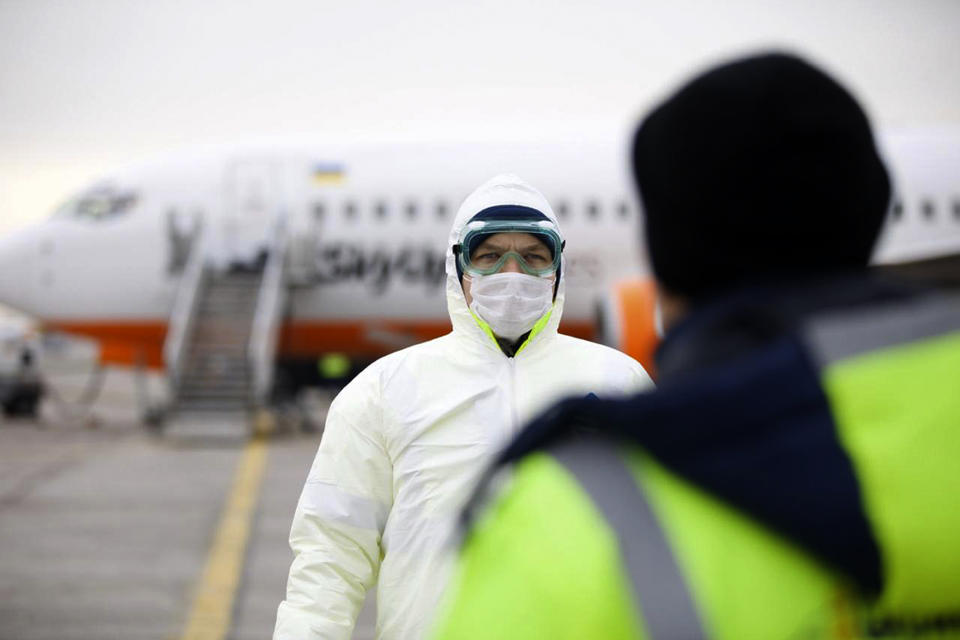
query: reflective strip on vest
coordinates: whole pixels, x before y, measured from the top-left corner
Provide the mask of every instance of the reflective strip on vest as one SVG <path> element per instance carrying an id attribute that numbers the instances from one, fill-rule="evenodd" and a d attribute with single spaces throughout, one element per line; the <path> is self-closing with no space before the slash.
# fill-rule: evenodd
<path id="1" fill-rule="evenodd" d="M 568 441 L 550 450 L 550 454 L 573 475 L 595 504 L 617 536 L 624 561 L 633 586 L 637 609 L 641 613 L 651 640 L 697 640 L 705 638 L 692 598 L 670 547 L 645 495 L 624 461 L 610 443 L 599 440 Z"/>
<path id="2" fill-rule="evenodd" d="M 900 303 L 886 308 L 880 307 L 818 316 L 807 327 L 806 334 L 809 345 L 818 366 L 824 368 L 836 362 L 861 354 L 896 345 L 934 337 L 960 329 L 960 296 L 947 296 L 927 299 L 904 305 Z"/>

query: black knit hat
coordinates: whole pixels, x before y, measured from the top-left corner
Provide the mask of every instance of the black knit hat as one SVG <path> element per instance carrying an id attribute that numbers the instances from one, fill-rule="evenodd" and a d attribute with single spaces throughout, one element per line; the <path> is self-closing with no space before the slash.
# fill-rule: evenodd
<path id="1" fill-rule="evenodd" d="M 799 277 L 866 266 L 889 204 L 890 182 L 878 154 L 866 115 L 851 95 L 829 76 L 798 58 L 780 53 L 745 58 L 713 69 L 695 78 L 652 112 L 639 127 L 633 141 L 633 169 L 645 213 L 646 239 L 655 275 L 669 290 L 695 298 L 752 281 Z"/>

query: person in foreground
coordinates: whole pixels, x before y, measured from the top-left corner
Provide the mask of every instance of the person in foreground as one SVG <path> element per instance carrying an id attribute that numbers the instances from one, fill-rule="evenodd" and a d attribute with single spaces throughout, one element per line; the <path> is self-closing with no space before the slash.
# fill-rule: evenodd
<path id="1" fill-rule="evenodd" d="M 331 405 L 322 440 L 297 507 L 289 539 L 295 555 L 289 576 L 286 599 L 279 607 L 274 639 L 291 640 L 349 638 L 367 590 L 377 581 L 377 637 L 396 639 L 425 637 L 453 561 L 451 540 L 456 516 L 480 472 L 498 450 L 533 416 L 566 395 L 627 395 L 652 384 L 638 362 L 612 349 L 557 333 L 564 301 L 564 240 L 551 207 L 539 192 L 513 175 L 495 177 L 475 191 L 461 204 L 450 234 L 446 258 L 446 295 L 453 331 L 444 337 L 396 352 L 375 362 L 346 386 Z"/>
<path id="2" fill-rule="evenodd" d="M 470 525 L 456 582 L 435 629 L 435 638 L 680 639 L 960 638 L 960 299 L 912 291 L 881 281 L 865 268 L 889 205 L 890 185 L 864 113 L 850 94 L 828 75 L 795 56 L 774 53 L 737 60 L 701 74 L 652 111 L 640 125 L 633 139 L 633 171 L 645 211 L 645 237 L 663 299 L 667 333 L 658 353 L 658 389 L 626 400 L 568 399 L 539 416 L 500 456 L 495 467 L 514 469 L 505 490 L 483 502 L 489 487 L 479 490 L 465 516 Z"/>

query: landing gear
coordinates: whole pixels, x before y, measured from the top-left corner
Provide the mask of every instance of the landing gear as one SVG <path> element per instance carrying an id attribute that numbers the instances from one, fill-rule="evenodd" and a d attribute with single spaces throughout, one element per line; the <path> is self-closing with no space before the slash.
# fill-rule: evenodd
<path id="1" fill-rule="evenodd" d="M 43 386 L 39 383 L 19 383 L 15 381 L 5 381 L 0 381 L 0 395 L 2 395 L 2 409 L 5 417 L 37 418 L 39 402 L 43 395 Z"/>
<path id="2" fill-rule="evenodd" d="M 6 417 L 14 417 L 37 418 L 39 402 L 44 395 L 44 387 L 34 364 L 34 354 L 30 349 L 24 348 L 20 356 L 20 366 L 16 372 L 0 375 L 0 405 Z"/>

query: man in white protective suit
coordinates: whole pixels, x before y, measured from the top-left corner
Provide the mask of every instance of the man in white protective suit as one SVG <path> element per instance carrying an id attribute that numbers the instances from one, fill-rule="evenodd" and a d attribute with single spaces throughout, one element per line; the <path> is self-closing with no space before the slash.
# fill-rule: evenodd
<path id="1" fill-rule="evenodd" d="M 593 394 L 604 396 L 634 393 L 653 384 L 638 362 L 613 349 L 557 333 L 564 301 L 563 241 L 555 214 L 542 194 L 513 175 L 495 177 L 472 193 L 460 207 L 450 234 L 446 255 L 446 294 L 453 330 L 446 336 L 387 355 L 366 369 L 341 391 L 330 407 L 323 438 L 296 509 L 289 541 L 296 556 L 290 570 L 286 598 L 279 608 L 274 640 L 349 639 L 367 590 L 377 583 L 377 637 L 392 640 L 422 638 L 429 629 L 452 568 L 454 520 L 487 462 L 524 424 L 563 396 Z"/>

